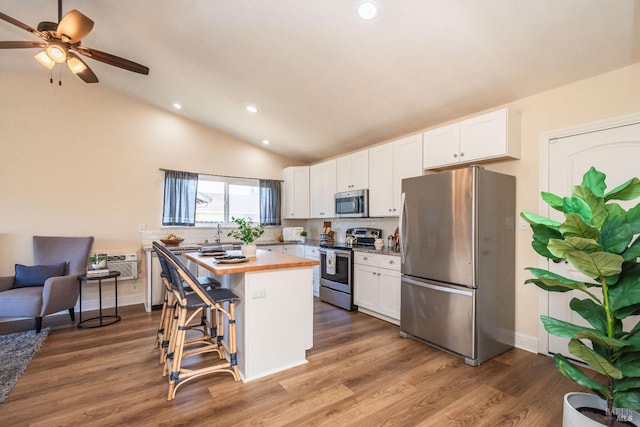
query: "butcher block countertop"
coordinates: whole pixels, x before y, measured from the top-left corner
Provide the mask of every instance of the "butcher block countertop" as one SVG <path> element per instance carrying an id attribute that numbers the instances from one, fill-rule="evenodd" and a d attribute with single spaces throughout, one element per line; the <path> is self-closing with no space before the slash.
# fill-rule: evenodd
<path id="1" fill-rule="evenodd" d="M 229 264 L 218 263 L 212 256 L 203 256 L 196 252 L 183 254 L 183 256 L 215 274 L 220 275 L 241 273 L 292 268 L 311 267 L 319 265 L 319 261 L 305 258 L 276 253 L 270 251 L 258 249 L 256 258 L 250 258 L 248 262 Z M 228 251 L 228 255 L 237 256 L 242 255 L 240 251 Z"/>

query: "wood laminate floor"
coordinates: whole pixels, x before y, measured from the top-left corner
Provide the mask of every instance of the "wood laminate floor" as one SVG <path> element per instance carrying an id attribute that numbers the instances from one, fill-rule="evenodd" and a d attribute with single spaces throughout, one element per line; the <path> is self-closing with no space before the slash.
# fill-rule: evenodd
<path id="1" fill-rule="evenodd" d="M 466 366 L 463 360 L 413 340 L 400 338 L 398 327 L 364 314 L 347 312 L 316 300 L 314 346 L 309 352 L 307 364 L 248 383 L 234 382 L 229 374 L 207 376 L 184 385 L 173 401 L 166 401 L 167 381 L 158 362 L 158 352 L 153 347 L 160 312 L 146 313 L 141 305 L 121 308 L 122 321 L 107 327 L 87 330 L 77 329 L 67 316 L 47 317 L 43 323 L 52 329 L 45 343 L 0 408 L 0 426 L 123 426 L 130 425 L 189 426 L 196 425 L 219 426 L 315 426 L 561 426 L 562 395 L 579 388 L 557 373 L 550 358 L 515 349 L 477 367 Z M 0 324 L 0 335 L 32 328 L 32 320 Z"/>

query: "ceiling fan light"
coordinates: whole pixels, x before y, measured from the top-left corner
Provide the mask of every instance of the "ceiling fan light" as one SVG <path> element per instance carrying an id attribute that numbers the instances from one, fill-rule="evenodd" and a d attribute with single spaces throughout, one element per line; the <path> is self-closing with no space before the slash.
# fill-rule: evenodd
<path id="1" fill-rule="evenodd" d="M 72 57 L 67 60 L 67 64 L 70 70 L 75 74 L 81 73 L 81 72 L 85 71 L 87 67 L 86 66 L 82 61 L 77 58 L 73 57 Z"/>
<path id="2" fill-rule="evenodd" d="M 49 69 L 52 69 L 55 64 L 55 62 L 51 60 L 45 51 L 41 51 L 41 52 L 34 56 L 34 57 L 38 62 L 44 66 Z"/>
<path id="3" fill-rule="evenodd" d="M 77 10 L 72 10 L 63 17 L 57 27 L 56 33 L 59 38 L 65 42 L 73 44 L 78 42 L 92 30 L 94 23 L 92 20 Z"/>
<path id="4" fill-rule="evenodd" d="M 55 43 L 51 43 L 44 49 L 49 58 L 56 63 L 64 63 L 66 60 L 67 53 L 64 47 Z"/>

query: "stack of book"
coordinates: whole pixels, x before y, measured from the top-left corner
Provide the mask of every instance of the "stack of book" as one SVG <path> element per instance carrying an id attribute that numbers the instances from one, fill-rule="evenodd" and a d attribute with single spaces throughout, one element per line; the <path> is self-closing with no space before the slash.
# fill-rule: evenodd
<path id="1" fill-rule="evenodd" d="M 109 269 L 98 269 L 94 270 L 87 270 L 86 276 L 89 277 L 97 277 L 108 276 L 109 274 Z"/>

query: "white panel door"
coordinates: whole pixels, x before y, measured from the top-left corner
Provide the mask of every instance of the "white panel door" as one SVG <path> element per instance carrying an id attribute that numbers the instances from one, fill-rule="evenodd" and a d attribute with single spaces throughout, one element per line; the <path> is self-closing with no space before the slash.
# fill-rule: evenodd
<path id="1" fill-rule="evenodd" d="M 631 178 L 640 175 L 637 163 L 640 158 L 640 123 L 628 125 L 551 140 L 549 148 L 549 192 L 563 197 L 571 194 L 572 186 L 581 184 L 584 173 L 592 166 L 607 175 L 606 182 L 608 191 Z M 576 291 L 564 293 L 548 293 L 549 316 L 584 325 L 590 326 L 569 308 L 569 301 L 574 297 L 585 299 L 585 295 Z M 549 269 L 570 278 L 584 280 L 583 276 L 568 263 L 550 263 Z M 568 340 L 549 335 L 548 349 L 550 353 L 561 353 L 571 357 L 567 349 Z M 563 220 L 562 214 L 553 210 L 545 214 L 559 221 Z M 638 201 L 629 203 L 619 202 L 627 210 Z"/>

